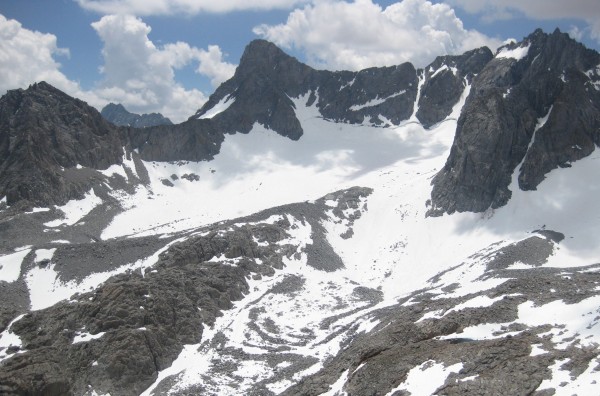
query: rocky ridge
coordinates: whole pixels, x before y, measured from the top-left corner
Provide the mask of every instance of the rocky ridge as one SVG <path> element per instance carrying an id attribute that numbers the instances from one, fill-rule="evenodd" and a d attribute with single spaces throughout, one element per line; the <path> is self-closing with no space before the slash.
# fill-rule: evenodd
<path id="1" fill-rule="evenodd" d="M 313 204 L 300 204 L 271 209 L 244 219 L 238 219 L 190 231 L 164 241 L 158 261 L 149 267 L 116 275 L 92 292 L 75 295 L 69 300 L 45 309 L 29 313 L 12 322 L 2 317 L 2 330 L 8 329 L 22 340 L 22 345 L 0 354 L 0 361 L 7 357 L 0 370 L 0 393 L 7 395 L 28 394 L 60 395 L 73 394 L 87 394 L 91 390 L 118 395 L 137 395 L 150 386 L 160 371 L 170 366 L 185 344 L 195 344 L 203 340 L 203 325 L 212 326 L 223 310 L 232 309 L 232 302 L 240 299 L 249 292 L 248 280 L 272 276 L 284 267 L 284 260 L 303 253 L 309 256 L 308 265 L 323 271 L 334 271 L 341 260 L 331 249 L 319 224 L 325 205 L 323 199 Z M 41 264 L 29 256 L 30 266 L 50 266 L 59 271 L 64 281 L 74 276 L 72 268 L 77 268 L 77 256 L 65 254 L 73 247 L 59 247 L 49 262 Z M 313 225 L 315 241 L 307 250 L 289 241 L 296 217 Z M 334 194 L 340 206 L 359 209 L 358 202 L 370 193 L 369 189 L 354 188 Z M 106 252 L 121 250 L 120 241 L 112 241 L 102 249 Z M 282 283 L 275 286 L 273 293 L 287 293 L 288 286 Z M 79 245 L 92 248 L 96 243 Z M 298 367 L 303 366 L 298 355 Z"/>
<path id="2" fill-rule="evenodd" d="M 81 101 L 70 97 L 45 82 L 32 85 L 29 89 L 10 91 L 0 99 L 0 195 L 6 198 L 7 205 L 13 205 L 21 201 L 26 201 L 34 205 L 62 204 L 71 199 L 79 199 L 94 185 L 99 182 L 95 179 L 98 175 L 94 172 L 86 177 L 78 177 L 75 171 L 78 165 L 92 169 L 105 169 L 111 165 L 121 162 L 123 154 L 122 144 L 118 131 L 102 118 L 99 113 Z"/>
<path id="3" fill-rule="evenodd" d="M 110 103 L 101 110 L 101 115 L 108 121 L 117 126 L 130 126 L 136 128 L 142 128 L 160 125 L 172 125 L 171 120 L 158 113 L 143 114 L 141 115 L 127 111 L 123 105 L 119 104 Z"/>
<path id="4" fill-rule="evenodd" d="M 503 47 L 495 57 L 486 47 L 462 55 L 439 57 L 426 68 L 417 70 L 409 63 L 393 67 L 373 68 L 356 72 L 315 70 L 297 61 L 269 42 L 256 40 L 249 44 L 233 77 L 221 85 L 198 112 L 183 124 L 141 128 L 115 127 L 99 120 L 97 112 L 83 103 L 69 98 L 43 82 L 27 90 L 12 91 L 0 102 L 5 158 L 0 166 L 0 195 L 5 196 L 9 206 L 24 200 L 34 205 L 63 204 L 71 198 L 80 198 L 103 178 L 93 172 L 120 162 L 133 154 L 146 161 L 200 161 L 213 159 L 228 133 L 247 133 L 257 123 L 293 140 L 300 139 L 303 132 L 291 98 L 304 97 L 307 105 L 316 106 L 323 117 L 334 122 L 379 125 L 398 125 L 412 118 L 428 128 L 445 119 L 468 86 L 469 95 L 460 117 L 454 143 L 446 165 L 433 180 L 430 215 L 463 211 L 481 212 L 505 205 L 511 195 L 508 186 L 517 167 L 519 187 L 524 190 L 534 190 L 548 172 L 590 154 L 598 142 L 600 119 L 598 83 L 600 56 L 558 31 L 550 35 L 537 31 L 520 42 Z M 88 167 L 87 176 L 77 172 L 77 166 Z M 13 135 L 22 143 L 8 144 L 8 137 Z M 37 132 L 30 136 L 33 124 Z M 83 129 L 77 124 L 85 119 Z M 34 161 L 21 161 L 28 156 Z"/>
<path id="5" fill-rule="evenodd" d="M 410 63 L 390 67 L 370 68 L 356 72 L 344 71 L 335 72 L 312 69 L 282 51 L 273 44 L 263 40 L 255 40 L 249 44 L 244 53 L 234 76 L 218 88 L 208 101 L 191 119 L 211 117 L 225 131 L 247 133 L 255 123 L 259 123 L 283 135 L 295 140 L 301 138 L 302 130 L 295 116 L 293 104 L 289 99 L 307 95 L 307 105 L 316 105 L 324 118 L 334 121 L 356 124 L 367 123 L 375 125 L 396 125 L 409 119 L 415 111 L 417 119 L 428 128 L 448 116 L 471 78 L 480 71 L 493 56 L 487 47 L 471 51 L 463 55 L 438 57 L 434 62 L 423 70 L 418 70 Z M 212 115 L 213 109 L 226 105 L 226 111 Z"/>
<path id="6" fill-rule="evenodd" d="M 600 142 L 600 91 L 597 86 L 600 79 L 600 54 L 583 46 L 557 30 L 549 35 L 538 30 L 520 42 L 502 47 L 496 57 L 488 63 L 474 79 L 470 94 L 459 119 L 454 143 L 446 164 L 433 180 L 431 215 L 467 211 L 481 212 L 506 205 L 512 194 L 508 188 L 514 171 L 518 173 L 518 187 L 523 190 L 534 190 L 544 179 L 546 174 L 557 167 L 568 167 L 572 162 L 588 156 Z"/>

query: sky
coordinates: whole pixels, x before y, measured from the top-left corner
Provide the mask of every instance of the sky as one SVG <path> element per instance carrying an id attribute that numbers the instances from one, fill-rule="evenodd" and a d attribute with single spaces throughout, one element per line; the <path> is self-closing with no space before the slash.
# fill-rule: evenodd
<path id="1" fill-rule="evenodd" d="M 0 0 L 0 95 L 11 89 L 26 88 L 32 83 L 43 80 L 99 109 L 111 102 L 123 104 L 128 110 L 137 113 L 159 112 L 177 122 L 182 122 L 195 113 L 221 83 L 232 76 L 246 45 L 253 39 L 262 38 L 273 42 L 285 51 L 315 68 L 334 70 L 358 70 L 368 67 L 400 64 L 407 61 L 423 68 L 439 55 L 457 54 L 485 45 L 494 50 L 508 39 L 520 40 L 539 27 L 550 34 L 556 27 L 591 48 L 600 51 L 600 0 L 401 0 L 219 0 Z"/>

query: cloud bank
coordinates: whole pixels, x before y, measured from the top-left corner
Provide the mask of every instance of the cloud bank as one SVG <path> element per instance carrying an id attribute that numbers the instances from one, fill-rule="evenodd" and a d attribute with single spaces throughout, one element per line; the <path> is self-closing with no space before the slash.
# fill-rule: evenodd
<path id="1" fill-rule="evenodd" d="M 199 49 L 183 42 L 171 43 L 158 47 L 147 37 L 152 29 L 140 19 L 130 15 L 109 15 L 92 24 L 104 44 L 102 52 L 104 64 L 100 70 L 104 77 L 96 91 L 100 97 L 115 102 L 122 103 L 128 110 L 139 113 L 158 111 L 175 121 L 181 121 L 193 114 L 207 99 L 203 93 L 196 89 L 186 89 L 175 80 L 175 70 L 197 63 L 197 72 L 210 78 L 213 85 L 216 86 L 232 76 L 235 70 L 235 65 L 225 62 L 221 50 L 216 46 L 209 46 L 208 50 Z"/>
<path id="2" fill-rule="evenodd" d="M 445 4 L 436 4 L 423 0 L 406 0 L 392 4 L 385 9 L 369 0 L 356 0 L 351 3 L 339 1 L 319 1 L 291 12 L 286 22 L 278 25 L 261 25 L 254 28 L 254 33 L 285 48 L 294 48 L 304 52 L 313 66 L 332 69 L 344 69 L 357 70 L 368 67 L 400 64 L 409 61 L 419 67 L 426 65 L 438 55 L 463 53 L 467 50 L 487 45 L 494 51 L 501 44 L 500 40 L 488 37 L 476 31 L 465 29 L 451 7 Z"/>
<path id="3" fill-rule="evenodd" d="M 7 90 L 25 87 L 36 81 L 46 81 L 62 90 L 82 94 L 78 84 L 69 80 L 60 70 L 60 63 L 56 61 L 55 57 L 68 59 L 69 53 L 68 49 L 58 48 L 56 36 L 26 29 L 16 20 L 9 20 L 0 14 L 0 95 L 4 94 Z"/>
<path id="4" fill-rule="evenodd" d="M 193 0 L 146 0 L 142 1 L 138 0 L 76 0 L 79 5 L 85 9 L 103 14 L 131 14 L 140 16 L 185 14 L 190 15 L 195 15 L 201 13 L 224 13 L 236 11 L 258 10 L 289 9 L 296 5 L 307 2 L 307 0 Z"/>

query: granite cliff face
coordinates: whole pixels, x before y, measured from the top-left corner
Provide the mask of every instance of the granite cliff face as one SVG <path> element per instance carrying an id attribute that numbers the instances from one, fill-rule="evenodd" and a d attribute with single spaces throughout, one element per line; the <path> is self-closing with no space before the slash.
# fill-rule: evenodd
<path id="1" fill-rule="evenodd" d="M 589 155 L 600 142 L 600 93 L 598 89 L 600 56 L 597 52 L 588 49 L 558 31 L 549 35 L 538 30 L 521 42 L 504 47 L 473 80 L 471 91 L 460 117 L 452 150 L 446 164 L 433 180 L 432 207 L 430 214 L 436 215 L 444 212 L 465 211 L 481 212 L 506 205 L 511 196 L 509 186 L 514 171 L 518 173 L 518 187 L 524 190 L 534 190 L 548 172 L 558 167 L 569 167 L 570 163 Z"/>
<path id="2" fill-rule="evenodd" d="M 108 121 L 117 126 L 130 126 L 136 128 L 142 128 L 159 125 L 170 125 L 174 124 L 169 119 L 158 113 L 143 114 L 141 115 L 132 113 L 126 110 L 123 105 L 119 104 L 110 103 L 101 110 L 101 115 Z"/>

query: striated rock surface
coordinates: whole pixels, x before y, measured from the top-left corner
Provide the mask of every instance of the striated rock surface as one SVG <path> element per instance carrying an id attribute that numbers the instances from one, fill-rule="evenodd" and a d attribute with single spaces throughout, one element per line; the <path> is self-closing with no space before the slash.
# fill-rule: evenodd
<path id="1" fill-rule="evenodd" d="M 25 200 L 35 205 L 62 204 L 71 199 L 82 198 L 95 182 L 89 179 L 70 178 L 64 171 L 65 168 L 74 168 L 79 165 L 95 169 L 105 169 L 111 165 L 120 163 L 123 155 L 122 144 L 117 130 L 101 117 L 99 113 L 84 102 L 70 97 L 45 82 L 32 85 L 29 89 L 10 91 L 0 99 L 0 196 L 5 196 L 9 205 Z"/>
<path id="2" fill-rule="evenodd" d="M 460 117 L 452 150 L 444 167 L 433 180 L 431 215 L 461 211 L 480 212 L 505 205 L 511 197 L 509 186 L 514 172 L 518 172 L 518 186 L 524 190 L 533 190 L 553 168 L 570 166 L 571 162 L 589 155 L 600 142 L 600 93 L 598 89 L 600 54 L 583 46 L 557 30 L 550 35 L 538 30 L 519 43 L 514 43 L 500 49 L 498 53 L 473 80 L 471 91 Z"/>
<path id="3" fill-rule="evenodd" d="M 457 103 L 467 84 L 471 83 L 473 79 L 493 57 L 492 53 L 486 46 L 465 53 L 459 56 L 445 56 L 437 57 L 435 61 L 425 68 L 423 77 L 424 81 L 421 91 L 416 116 L 419 121 L 427 128 L 442 120 L 450 114 L 453 106 Z"/>

